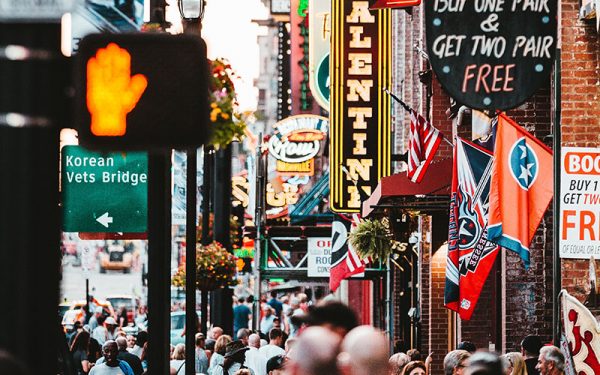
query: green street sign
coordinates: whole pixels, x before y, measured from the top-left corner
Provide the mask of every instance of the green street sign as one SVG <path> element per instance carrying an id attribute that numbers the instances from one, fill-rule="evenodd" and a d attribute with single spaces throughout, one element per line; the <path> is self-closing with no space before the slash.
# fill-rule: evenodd
<path id="1" fill-rule="evenodd" d="M 68 232 L 120 232 L 141 233 L 147 231 L 147 199 L 148 169 L 147 154 L 143 152 L 116 152 L 106 153 L 89 151 L 79 146 L 64 146 L 62 150 L 62 168 L 61 176 L 63 219 L 63 231 Z"/>

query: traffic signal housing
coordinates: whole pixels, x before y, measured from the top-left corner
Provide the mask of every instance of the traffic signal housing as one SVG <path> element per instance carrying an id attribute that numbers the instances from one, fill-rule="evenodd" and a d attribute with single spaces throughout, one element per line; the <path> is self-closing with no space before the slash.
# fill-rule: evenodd
<path id="1" fill-rule="evenodd" d="M 79 134 L 80 144 L 88 148 L 108 150 L 139 150 L 198 147 L 209 139 L 209 116 L 208 87 L 209 75 L 205 43 L 198 36 L 141 33 L 133 34 L 92 34 L 82 39 L 76 59 L 76 101 L 75 121 Z"/>

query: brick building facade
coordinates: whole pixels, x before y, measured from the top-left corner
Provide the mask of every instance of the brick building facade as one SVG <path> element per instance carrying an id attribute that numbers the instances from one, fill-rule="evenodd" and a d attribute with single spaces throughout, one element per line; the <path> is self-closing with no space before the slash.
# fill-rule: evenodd
<path id="1" fill-rule="evenodd" d="M 530 268 L 526 270 L 518 256 L 510 251 L 502 250 L 483 290 L 471 321 L 461 321 L 443 307 L 446 254 L 445 246 L 440 246 L 447 233 L 447 214 L 421 215 L 422 240 L 420 250 L 420 283 L 419 287 L 420 333 L 416 346 L 424 353 L 434 352 L 433 374 L 441 373 L 443 356 L 463 340 L 473 341 L 479 348 L 489 348 L 501 352 L 518 351 L 521 339 L 528 334 L 539 334 L 546 343 L 552 340 L 552 288 L 553 220 L 550 206 L 530 246 L 532 259 Z M 559 6 L 559 28 L 560 90 L 556 90 L 555 75 L 523 105 L 506 113 L 547 145 L 552 146 L 552 131 L 556 117 L 560 116 L 562 146 L 599 147 L 600 140 L 600 49 L 595 22 L 579 20 L 579 0 L 563 0 Z M 394 11 L 395 45 L 395 74 L 394 90 L 408 105 L 429 118 L 433 125 L 451 140 L 455 134 L 471 140 L 471 126 L 467 121 L 460 126 L 448 118 L 446 111 L 452 103 L 433 76 L 429 98 L 428 87 L 419 80 L 419 73 L 428 70 L 428 62 L 419 49 L 425 45 L 424 6 Z M 589 293 L 588 280 L 589 261 L 585 260 L 562 260 L 562 286 L 581 300 Z M 398 105 L 395 109 L 395 151 L 400 154 L 406 151 L 409 118 Z M 399 309 L 400 297 L 395 293 L 395 307 L 396 333 L 401 332 L 401 323 L 406 318 Z M 442 144 L 434 160 L 453 156 L 450 145 Z M 395 277 L 399 280 L 402 271 L 396 268 Z M 407 338 L 396 335 L 395 339 L 407 342 Z"/>

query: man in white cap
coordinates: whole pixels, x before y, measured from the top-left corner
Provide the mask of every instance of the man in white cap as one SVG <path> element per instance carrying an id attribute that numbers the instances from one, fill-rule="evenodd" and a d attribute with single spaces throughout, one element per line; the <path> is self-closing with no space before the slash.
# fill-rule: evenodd
<path id="1" fill-rule="evenodd" d="M 109 340 L 114 340 L 116 337 L 116 329 L 117 324 L 115 320 L 111 317 L 105 318 L 102 316 L 98 318 L 98 325 L 92 332 L 92 338 L 98 341 L 99 344 L 102 345 Z"/>

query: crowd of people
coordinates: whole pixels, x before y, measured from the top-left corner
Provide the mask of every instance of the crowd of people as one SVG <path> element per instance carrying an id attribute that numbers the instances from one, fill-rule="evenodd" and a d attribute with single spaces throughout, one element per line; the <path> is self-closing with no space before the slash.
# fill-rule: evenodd
<path id="1" fill-rule="evenodd" d="M 245 297 L 234 300 L 234 337 L 227 335 L 221 327 L 211 327 L 206 336 L 201 332 L 195 335 L 195 358 L 193 358 L 196 374 L 221 375 L 363 375 L 378 374 L 401 375 L 427 375 L 435 373 L 432 369 L 443 368 L 444 375 L 557 375 L 565 373 L 565 360 L 559 348 L 544 345 L 538 336 L 528 336 L 523 339 L 520 352 L 511 352 L 501 355 L 477 349 L 473 342 L 463 341 L 456 349 L 446 354 L 443 363 L 434 364 L 431 355 L 425 358 L 415 349 L 390 355 L 389 340 L 383 332 L 371 326 L 359 325 L 357 317 L 351 308 L 338 301 L 325 300 L 309 305 L 303 295 L 287 295 L 282 298 L 274 294 L 261 301 L 261 315 L 258 330 L 251 331 L 252 312 Z M 148 336 L 146 331 L 141 331 L 135 337 L 120 330 L 112 317 L 97 317 L 97 327 L 83 326 L 68 335 L 69 345 L 77 375 L 106 375 L 110 374 L 139 375 L 147 373 L 149 359 L 147 355 Z M 184 343 L 171 347 L 170 374 L 185 375 L 186 352 Z"/>

